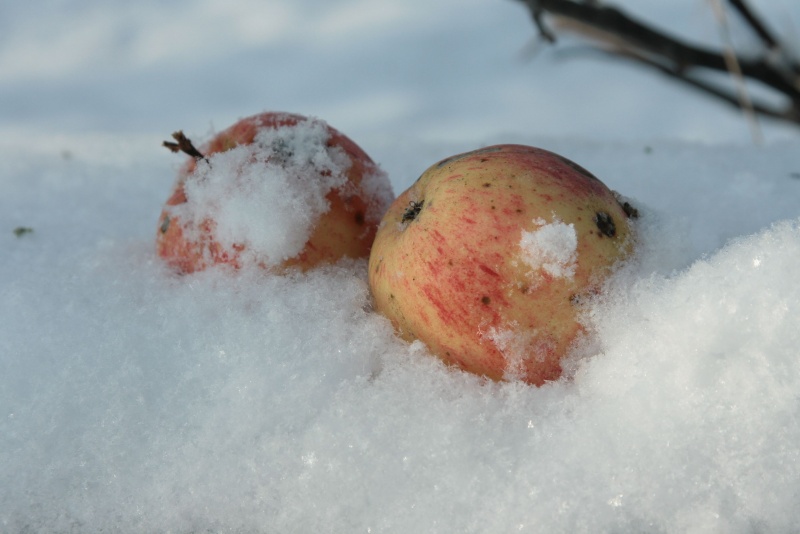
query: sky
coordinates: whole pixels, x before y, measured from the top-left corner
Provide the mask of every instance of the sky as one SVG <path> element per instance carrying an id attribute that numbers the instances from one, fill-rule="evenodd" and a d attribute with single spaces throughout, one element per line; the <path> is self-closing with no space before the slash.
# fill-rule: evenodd
<path id="1" fill-rule="evenodd" d="M 621 532 L 706 533 L 793 532 L 800 520 L 796 504 L 800 495 L 800 285 L 795 274 L 800 255 L 800 165 L 797 133 L 765 125 L 766 143 L 755 145 L 742 118 L 663 82 L 610 64 L 541 54 L 523 62 L 532 32 L 524 11 L 512 2 L 404 2 L 269 2 L 119 3 L 38 1 L 0 4 L 0 530 L 11 532 Z M 256 268 L 213 268 L 181 276 L 157 257 L 154 247 L 161 213 L 185 159 L 158 146 L 181 127 L 200 144 L 241 117 L 274 108 L 318 116 L 356 141 L 385 172 L 397 196 L 427 168 L 446 157 L 493 143 L 521 143 L 549 149 L 585 167 L 638 208 L 635 255 L 621 266 L 581 316 L 588 334 L 565 361 L 565 376 L 538 388 L 513 380 L 496 383 L 444 365 L 421 343 L 405 343 L 373 308 L 365 258 L 278 276 Z M 683 20 L 694 33 L 714 21 L 703 2 L 664 3 L 637 3 L 659 20 Z M 793 32 L 796 6 L 763 0 L 777 26 Z M 266 184 L 254 201 L 285 198 L 285 191 Z M 272 220 L 271 236 L 297 232 Z"/>

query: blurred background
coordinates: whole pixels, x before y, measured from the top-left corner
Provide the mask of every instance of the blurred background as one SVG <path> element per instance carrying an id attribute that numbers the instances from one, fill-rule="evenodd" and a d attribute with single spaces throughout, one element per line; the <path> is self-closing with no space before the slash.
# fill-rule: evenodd
<path id="1" fill-rule="evenodd" d="M 113 133 L 165 136 L 178 128 L 199 136 L 228 126 L 237 119 L 264 110 L 290 111 L 321 117 L 365 146 L 410 138 L 425 141 L 479 141 L 517 135 L 620 141 L 655 139 L 748 143 L 753 140 L 747 122 L 737 110 L 637 66 L 590 53 L 563 39 L 556 48 L 537 44 L 537 31 L 524 4 L 511 0 L 191 0 L 123 2 L 119 0 L 7 0 L 0 2 L 0 142 L 38 136 Z M 719 25 L 707 0 L 622 0 L 615 4 L 682 37 L 719 46 Z M 761 0 L 751 2 L 795 49 L 800 49 L 800 3 L 795 0 Z M 800 129 L 762 121 L 765 140 L 800 139 Z M 746 48 L 748 34 L 733 32 Z"/>

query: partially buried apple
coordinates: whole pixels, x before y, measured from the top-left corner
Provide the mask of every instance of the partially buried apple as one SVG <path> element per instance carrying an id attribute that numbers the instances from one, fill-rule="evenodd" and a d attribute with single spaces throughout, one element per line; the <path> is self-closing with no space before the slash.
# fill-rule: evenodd
<path id="1" fill-rule="evenodd" d="M 376 309 L 390 319 L 403 339 L 423 341 L 434 355 L 462 369 L 497 380 L 520 379 L 536 386 L 561 377 L 562 361 L 583 329 L 579 318 L 581 301 L 597 292 L 616 264 L 631 254 L 634 244 L 631 220 L 638 212 L 582 167 L 552 152 L 523 145 L 498 145 L 450 157 L 430 167 L 411 187 L 397 198 L 382 220 L 369 259 L 369 281 Z"/>
<path id="2" fill-rule="evenodd" d="M 161 214 L 157 234 L 157 253 L 179 271 L 189 273 L 216 264 L 226 264 L 237 268 L 254 264 L 277 272 L 292 266 L 304 270 L 322 263 L 332 263 L 344 257 L 364 258 L 368 256 L 381 217 L 394 198 L 388 177 L 357 144 L 321 120 L 288 113 L 267 112 L 243 119 L 214 137 L 207 145 L 198 150 L 180 131 L 172 135 L 176 141 L 163 143 L 170 149 L 187 153 L 192 157 L 180 170 L 176 185 Z"/>

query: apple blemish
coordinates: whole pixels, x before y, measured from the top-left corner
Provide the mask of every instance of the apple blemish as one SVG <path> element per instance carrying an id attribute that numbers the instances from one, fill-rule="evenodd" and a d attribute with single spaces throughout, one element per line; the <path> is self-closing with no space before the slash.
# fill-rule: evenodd
<path id="1" fill-rule="evenodd" d="M 408 207 L 403 214 L 401 219 L 401 223 L 411 222 L 415 220 L 420 212 L 424 204 L 424 200 L 417 202 L 413 201 L 409 202 Z"/>
<path id="2" fill-rule="evenodd" d="M 601 234 L 611 238 L 615 237 L 616 233 L 616 226 L 612 217 L 607 213 L 603 211 L 599 211 L 595 213 L 594 221 L 598 229 L 600 230 Z"/>
<path id="3" fill-rule="evenodd" d="M 633 219 L 637 219 L 639 217 L 639 213 L 637 209 L 630 204 L 628 201 L 622 203 L 623 210 L 628 217 Z"/>

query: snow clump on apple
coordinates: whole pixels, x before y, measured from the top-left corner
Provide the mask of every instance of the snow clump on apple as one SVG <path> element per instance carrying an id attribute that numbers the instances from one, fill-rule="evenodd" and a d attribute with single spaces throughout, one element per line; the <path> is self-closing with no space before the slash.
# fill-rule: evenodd
<path id="1" fill-rule="evenodd" d="M 544 219 L 538 218 L 532 222 L 540 227 L 533 231 L 522 230 L 520 243 L 522 260 L 532 268 L 530 274 L 533 279 L 537 270 L 541 270 L 554 278 L 563 277 L 572 278 L 575 273 L 577 257 L 577 235 L 573 224 L 566 224 L 556 218 L 553 223 L 548 224 Z"/>
<path id="2" fill-rule="evenodd" d="M 272 265 L 297 255 L 306 243 L 314 224 L 331 206 L 326 196 L 331 190 L 344 186 L 347 179 L 345 173 L 352 163 L 340 147 L 326 147 L 329 134 L 321 121 L 309 120 L 292 127 L 288 126 L 258 131 L 252 144 L 241 145 L 199 161 L 192 179 L 187 181 L 184 187 L 188 202 L 174 210 L 196 233 L 208 217 L 216 221 L 212 236 L 227 251 L 241 245 L 248 251 L 242 255 L 250 261 Z M 199 239 L 196 234 L 189 237 Z"/>
<path id="3" fill-rule="evenodd" d="M 258 265 L 269 269 L 292 266 L 306 269 L 322 262 L 334 262 L 343 257 L 367 257 L 379 220 L 393 198 L 388 178 L 357 145 L 319 119 L 279 113 L 268 113 L 245 119 L 218 135 L 202 152 L 198 151 L 182 171 L 175 192 L 165 208 L 159 226 L 158 253 L 181 271 L 191 272 L 215 263 L 226 263 L 235 266 Z"/>

